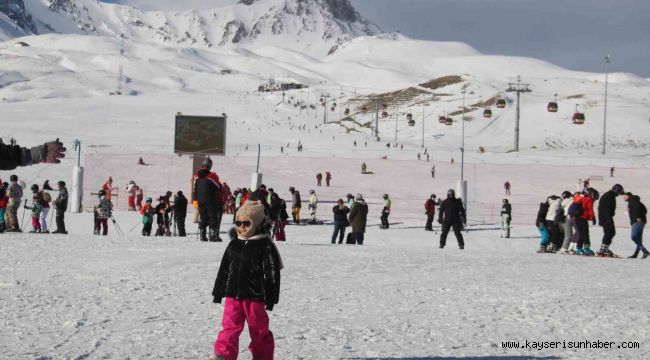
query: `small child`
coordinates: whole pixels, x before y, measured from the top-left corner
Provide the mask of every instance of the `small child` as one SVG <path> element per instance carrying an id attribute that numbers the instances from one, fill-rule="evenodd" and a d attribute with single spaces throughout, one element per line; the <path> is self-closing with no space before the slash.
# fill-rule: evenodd
<path id="1" fill-rule="evenodd" d="M 539 209 L 535 224 L 541 236 L 540 247 L 537 253 L 543 253 L 547 252 L 547 247 L 550 242 L 550 235 L 547 228 L 546 217 L 548 213 L 549 208 L 549 204 L 548 199 L 544 202 L 540 203 Z"/>
<path id="2" fill-rule="evenodd" d="M 109 200 L 105 190 L 100 190 L 98 194 L 99 196 L 99 204 L 95 208 L 95 235 L 99 235 L 101 231 L 101 235 L 106 236 L 108 233 L 108 219 L 111 218 L 112 214 L 113 205 L 110 199 Z"/>
<path id="3" fill-rule="evenodd" d="M 169 222 L 170 224 L 169 214 L 171 210 L 168 202 L 166 196 L 159 196 L 159 204 L 155 208 L 155 212 L 157 215 L 156 219 L 157 223 L 157 231 L 155 232 L 155 236 L 170 236 L 171 234 L 169 230 Z"/>
<path id="4" fill-rule="evenodd" d="M 139 210 L 142 215 L 142 221 L 143 225 L 142 234 L 144 236 L 150 236 L 151 234 L 153 220 L 153 216 L 155 212 L 155 210 L 152 205 L 152 198 L 147 196 L 145 205 Z"/>
<path id="5" fill-rule="evenodd" d="M 4 218 L 6 210 L 8 203 L 8 197 L 6 196 L 6 192 L 4 187 L 3 187 L 1 183 L 0 184 L 0 233 L 3 233 L 5 229 L 5 222 Z"/>
<path id="6" fill-rule="evenodd" d="M 274 339 L 269 327 L 269 318 L 265 310 L 272 311 L 274 305 L 278 303 L 280 291 L 280 271 L 283 265 L 278 251 L 268 234 L 264 230 L 265 210 L 261 201 L 248 201 L 237 211 L 236 229 L 230 231 L 231 240 L 224 253 L 212 293 L 215 303 L 219 303 L 226 297 L 222 321 L 222 327 L 214 346 L 214 355 L 211 359 L 228 360 L 237 360 L 239 349 L 239 337 L 247 321 L 251 340 L 249 347 L 253 358 L 259 360 L 272 360 L 274 353 Z"/>
<path id="7" fill-rule="evenodd" d="M 33 230 L 29 232 L 31 233 L 40 233 L 41 231 L 40 217 L 41 213 L 42 207 L 40 200 L 40 197 L 38 193 L 35 193 L 33 199 L 33 204 L 31 209 L 32 213 L 31 216 Z"/>

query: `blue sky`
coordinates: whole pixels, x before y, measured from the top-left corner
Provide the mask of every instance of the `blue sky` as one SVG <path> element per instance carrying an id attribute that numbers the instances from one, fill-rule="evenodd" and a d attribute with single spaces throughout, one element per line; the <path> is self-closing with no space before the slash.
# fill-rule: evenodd
<path id="1" fill-rule="evenodd" d="M 469 44 L 484 53 L 536 57 L 570 69 L 600 72 L 604 71 L 604 55 L 612 54 L 611 70 L 630 72 L 650 79 L 650 0 L 350 0 L 361 14 L 377 24 L 385 31 L 398 31 L 413 38 L 442 41 L 461 41 Z M 109 2 L 132 4 L 147 9 L 176 10 L 193 8 L 204 9 L 232 3 L 236 0 L 110 0 Z"/>

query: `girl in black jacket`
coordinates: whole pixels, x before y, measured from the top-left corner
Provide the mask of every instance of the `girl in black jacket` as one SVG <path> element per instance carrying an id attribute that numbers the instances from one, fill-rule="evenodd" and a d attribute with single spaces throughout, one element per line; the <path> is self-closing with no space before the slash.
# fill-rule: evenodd
<path id="1" fill-rule="evenodd" d="M 231 241 L 224 253 L 212 293 L 215 303 L 219 303 L 226 297 L 222 321 L 222 328 L 214 345 L 214 353 L 218 359 L 236 359 L 239 351 L 239 336 L 243 330 L 245 321 L 249 326 L 249 330 L 252 341 L 249 347 L 254 359 L 272 360 L 274 351 L 274 339 L 269 327 L 269 319 L 265 309 L 271 311 L 279 299 L 280 287 L 280 272 L 282 265 L 279 253 L 269 236 L 263 229 L 265 217 L 264 207 L 261 201 L 249 201 L 237 211 L 236 231 L 231 231 Z"/>

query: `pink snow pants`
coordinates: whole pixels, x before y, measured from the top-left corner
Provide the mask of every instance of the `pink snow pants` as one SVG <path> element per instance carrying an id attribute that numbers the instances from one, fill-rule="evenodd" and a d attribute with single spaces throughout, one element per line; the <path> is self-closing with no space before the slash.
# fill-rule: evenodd
<path id="1" fill-rule="evenodd" d="M 254 300 L 240 300 L 227 297 L 225 303 L 222 324 L 222 329 L 219 333 L 214 346 L 214 353 L 223 357 L 227 360 L 237 360 L 239 349 L 239 336 L 243 330 L 245 321 L 248 323 L 251 340 L 249 347 L 253 359 L 258 360 L 272 360 L 274 355 L 274 340 L 272 332 L 269 329 L 269 319 L 263 302 Z"/>

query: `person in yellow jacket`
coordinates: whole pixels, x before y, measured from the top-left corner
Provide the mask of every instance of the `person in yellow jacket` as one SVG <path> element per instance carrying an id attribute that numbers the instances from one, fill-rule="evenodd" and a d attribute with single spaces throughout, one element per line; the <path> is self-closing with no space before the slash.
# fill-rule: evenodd
<path id="1" fill-rule="evenodd" d="M 381 218 L 381 223 L 380 228 L 383 229 L 388 229 L 389 225 L 388 218 L 390 214 L 392 204 L 391 199 L 390 199 L 388 194 L 384 194 L 383 196 L 384 202 L 384 206 L 382 210 L 380 220 Z"/>

